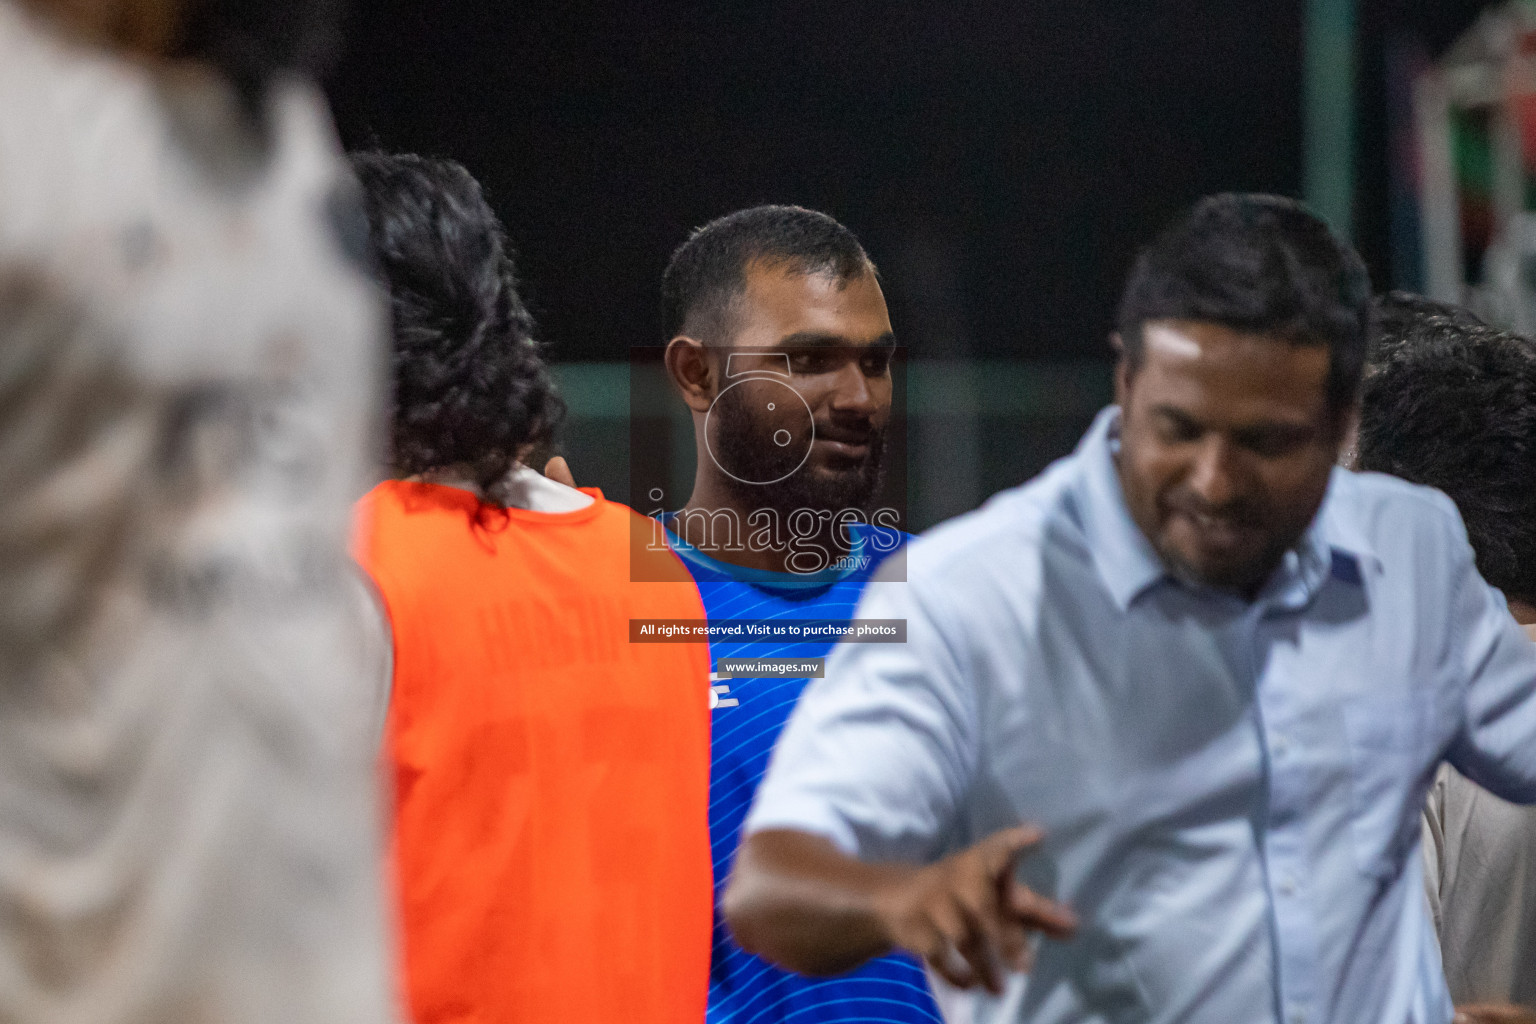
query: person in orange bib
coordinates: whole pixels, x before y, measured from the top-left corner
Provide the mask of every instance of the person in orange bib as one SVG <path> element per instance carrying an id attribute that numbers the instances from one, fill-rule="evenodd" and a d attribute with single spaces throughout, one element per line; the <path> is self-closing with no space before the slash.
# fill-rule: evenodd
<path id="1" fill-rule="evenodd" d="M 648 536 L 646 520 L 593 489 L 577 490 L 541 476 L 517 460 L 548 437 L 562 412 L 517 293 L 508 246 L 476 182 L 458 164 L 370 153 L 353 158 L 366 195 L 377 265 L 389 284 L 395 319 L 392 478 L 360 502 L 357 554 L 378 588 L 393 635 L 393 671 L 384 730 L 386 758 L 395 797 L 394 849 L 406 1001 L 415 1024 L 698 1024 L 704 1013 L 710 943 L 712 884 L 708 839 L 709 667 L 706 645 L 630 643 L 632 619 L 704 619 L 701 601 L 685 570 L 669 551 L 632 550 L 631 536 Z"/>

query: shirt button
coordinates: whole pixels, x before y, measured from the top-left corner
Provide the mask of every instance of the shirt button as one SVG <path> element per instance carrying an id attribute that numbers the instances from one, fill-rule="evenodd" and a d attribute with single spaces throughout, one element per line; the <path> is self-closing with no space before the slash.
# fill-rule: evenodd
<path id="1" fill-rule="evenodd" d="M 1293 896 L 1297 890 L 1294 881 L 1288 877 L 1281 880 L 1279 887 L 1279 891 L 1283 896 L 1288 897 Z M 1301 1011 L 1293 1011 L 1292 1017 L 1293 1021 Z"/>
<path id="2" fill-rule="evenodd" d="M 1273 739 L 1271 746 L 1273 754 L 1278 757 L 1285 755 L 1288 750 L 1288 744 L 1285 738 L 1277 735 Z"/>
<path id="3" fill-rule="evenodd" d="M 1305 1024 L 1306 1019 L 1306 1015 L 1304 1011 L 1297 1009 L 1293 1009 L 1289 1015 L 1289 1024 Z"/>

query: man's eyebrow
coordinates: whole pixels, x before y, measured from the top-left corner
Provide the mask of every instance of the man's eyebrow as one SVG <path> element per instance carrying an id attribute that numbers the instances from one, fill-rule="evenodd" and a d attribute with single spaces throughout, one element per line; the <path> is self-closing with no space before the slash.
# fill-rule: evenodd
<path id="1" fill-rule="evenodd" d="M 775 345 L 775 349 L 794 348 L 829 348 L 833 347 L 850 348 L 894 348 L 896 343 L 894 332 L 887 332 L 870 342 L 854 342 L 844 336 L 822 332 L 805 331 L 782 337 Z"/>
<path id="2" fill-rule="evenodd" d="M 1238 436 L 1244 438 L 1250 438 L 1268 435 L 1279 435 L 1288 439 L 1298 438 L 1310 434 L 1313 430 L 1313 424 L 1287 421 L 1268 421 L 1261 423 L 1243 427 L 1233 432 Z"/>
<path id="3" fill-rule="evenodd" d="M 1197 424 L 1194 418 L 1176 406 L 1165 404 L 1155 404 L 1151 410 L 1153 414 L 1186 423 Z"/>
<path id="4" fill-rule="evenodd" d="M 1259 435 L 1277 433 L 1288 437 L 1305 435 L 1312 429 L 1310 424 L 1283 420 L 1267 420 L 1262 422 L 1230 428 L 1232 434 L 1241 438 L 1248 438 Z M 1164 404 L 1158 404 L 1151 407 L 1153 415 L 1160 416 L 1184 426 L 1205 430 L 1207 425 L 1177 407 Z"/>

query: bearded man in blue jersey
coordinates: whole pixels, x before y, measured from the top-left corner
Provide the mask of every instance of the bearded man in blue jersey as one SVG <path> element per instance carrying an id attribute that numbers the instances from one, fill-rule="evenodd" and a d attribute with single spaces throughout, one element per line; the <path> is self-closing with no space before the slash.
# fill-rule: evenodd
<path id="1" fill-rule="evenodd" d="M 879 563 L 905 541 L 895 510 L 873 508 L 880 489 L 892 410 L 895 339 L 875 268 L 855 236 L 830 216 L 797 207 L 763 206 L 732 213 L 697 230 L 674 254 L 662 282 L 667 374 L 692 413 L 698 462 L 693 491 L 683 510 L 665 517 L 669 541 L 695 576 L 711 622 L 746 619 L 846 624 Z M 709 1024 L 827 1024 L 856 1021 L 907 1024 L 939 1021 L 924 974 L 914 960 L 893 955 L 831 979 L 792 975 L 746 953 L 732 941 L 717 915 L 709 1003 Z M 716 885 L 724 884 L 745 818 L 775 741 L 807 681 L 807 677 L 741 676 L 723 672 L 731 658 L 816 660 L 828 652 L 836 636 L 813 643 L 718 635 L 710 646 L 716 670 L 711 785 L 711 826 Z"/>

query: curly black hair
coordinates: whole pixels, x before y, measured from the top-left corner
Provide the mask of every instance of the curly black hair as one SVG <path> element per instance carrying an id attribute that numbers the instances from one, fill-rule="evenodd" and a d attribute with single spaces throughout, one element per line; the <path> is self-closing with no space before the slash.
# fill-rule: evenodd
<path id="1" fill-rule="evenodd" d="M 449 467 L 465 467 L 487 501 L 501 505 L 500 486 L 523 450 L 549 441 L 565 412 L 534 336 L 533 319 L 519 297 L 510 246 L 477 181 L 458 163 L 412 155 L 354 154 L 351 162 L 363 187 L 377 272 L 389 291 L 393 312 L 394 401 L 390 435 L 392 468 L 403 477 Z"/>
<path id="2" fill-rule="evenodd" d="M 1376 297 L 1373 306 L 1372 324 L 1367 349 L 1367 372 L 1384 362 L 1396 346 L 1419 336 L 1440 321 L 1448 328 L 1485 328 L 1487 323 L 1464 307 L 1431 299 L 1409 291 L 1395 290 Z"/>
<path id="3" fill-rule="evenodd" d="M 1536 603 L 1536 344 L 1525 338 L 1488 327 L 1466 312 L 1420 307 L 1415 314 L 1396 304 L 1390 317 L 1379 319 L 1378 361 L 1364 383 L 1358 448 L 1360 469 L 1383 472 L 1440 489 L 1458 506 L 1483 578 L 1510 597 Z"/>

